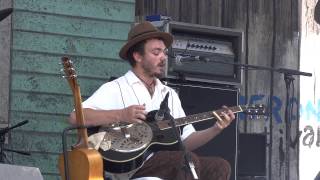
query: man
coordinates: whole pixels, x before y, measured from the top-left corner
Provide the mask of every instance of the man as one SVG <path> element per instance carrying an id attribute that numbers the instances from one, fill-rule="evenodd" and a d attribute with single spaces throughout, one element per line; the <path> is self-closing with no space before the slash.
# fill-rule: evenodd
<path id="1" fill-rule="evenodd" d="M 83 103 L 85 122 L 88 125 L 101 125 L 111 123 L 125 122 L 130 123 L 140 123 L 145 120 L 147 112 L 159 109 L 160 104 L 167 93 L 169 93 L 168 106 L 173 117 L 177 118 L 185 116 L 180 100 L 176 92 L 169 87 L 162 84 L 158 79 L 164 75 L 167 58 L 167 48 L 173 43 L 173 37 L 168 33 L 158 31 L 150 22 L 144 22 L 132 28 L 128 35 L 128 41 L 122 48 L 119 54 L 121 58 L 128 61 L 132 67 L 125 75 L 113 81 L 104 84 L 90 97 Z M 145 161 L 144 165 L 135 173 L 133 177 L 153 176 L 165 179 L 192 179 L 192 175 L 183 168 L 183 153 L 179 151 L 160 151 L 155 153 Z M 213 126 L 201 131 L 196 131 L 192 125 L 186 125 L 183 129 L 181 138 L 187 150 L 191 151 L 205 144 L 221 132 L 224 128 L 228 126 L 235 117 L 231 111 L 224 107 L 226 110 L 218 122 Z M 230 166 L 227 161 L 220 158 L 210 157 L 203 158 L 192 154 L 192 160 L 196 166 L 196 172 L 200 179 L 229 179 L 230 173 Z M 74 124 L 76 122 L 75 113 L 71 113 L 70 118 L 70 122 Z"/>

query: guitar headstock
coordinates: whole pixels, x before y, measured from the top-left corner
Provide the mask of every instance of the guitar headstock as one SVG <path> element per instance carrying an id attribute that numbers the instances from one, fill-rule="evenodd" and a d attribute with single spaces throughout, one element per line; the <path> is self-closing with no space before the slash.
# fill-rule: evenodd
<path id="1" fill-rule="evenodd" d="M 61 63 L 62 63 L 64 69 L 63 70 L 65 74 L 65 76 L 63 76 L 64 78 L 71 79 L 75 79 L 77 77 L 75 69 L 73 66 L 73 62 L 69 59 L 71 58 L 66 57 L 62 57 L 61 59 Z"/>
<path id="2" fill-rule="evenodd" d="M 266 115 L 266 109 L 264 105 L 262 104 L 257 104 L 255 105 L 243 105 L 241 106 L 242 112 L 248 115 Z"/>
<path id="3" fill-rule="evenodd" d="M 62 77 L 67 79 L 71 89 L 72 89 L 73 93 L 75 93 L 75 91 L 78 87 L 77 80 L 77 76 L 74 66 L 73 68 L 73 63 L 70 59 L 69 57 L 62 57 L 61 60 L 61 62 L 63 66 L 63 70 L 65 74 L 65 75 Z"/>

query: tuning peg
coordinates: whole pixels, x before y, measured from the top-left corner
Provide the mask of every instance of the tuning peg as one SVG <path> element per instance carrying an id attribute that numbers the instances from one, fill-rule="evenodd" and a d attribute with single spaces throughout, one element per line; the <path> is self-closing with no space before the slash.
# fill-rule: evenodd
<path id="1" fill-rule="evenodd" d="M 68 76 L 61 76 L 64 78 L 76 78 L 78 76 L 74 74 L 72 74 Z"/>
<path id="2" fill-rule="evenodd" d="M 62 75 L 64 73 L 64 69 L 60 69 L 59 73 L 60 72 L 62 78 L 68 78 L 64 75 Z"/>

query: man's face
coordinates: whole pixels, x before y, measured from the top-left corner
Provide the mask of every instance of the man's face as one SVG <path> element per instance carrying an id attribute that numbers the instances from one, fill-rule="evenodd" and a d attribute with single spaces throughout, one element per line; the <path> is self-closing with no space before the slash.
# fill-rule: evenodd
<path id="1" fill-rule="evenodd" d="M 167 50 L 165 45 L 163 41 L 158 39 L 151 39 L 146 41 L 144 50 L 145 50 L 144 54 L 141 58 L 141 62 L 139 63 L 141 66 L 145 74 L 150 76 L 153 77 L 157 77 L 159 78 L 164 76 L 165 71 L 165 67 L 167 59 Z"/>

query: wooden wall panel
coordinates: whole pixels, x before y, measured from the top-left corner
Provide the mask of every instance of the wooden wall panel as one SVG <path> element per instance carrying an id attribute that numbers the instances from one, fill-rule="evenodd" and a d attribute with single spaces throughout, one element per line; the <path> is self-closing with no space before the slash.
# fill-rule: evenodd
<path id="1" fill-rule="evenodd" d="M 22 51 L 19 51 L 13 51 L 14 53 L 12 55 L 15 60 L 12 64 L 12 69 L 16 71 L 30 72 L 34 72 L 53 75 L 53 76 L 60 77 L 64 74 L 60 71 L 62 67 L 60 63 L 60 59 L 63 54 L 52 54 L 47 52 L 45 53 L 38 53 Z M 93 57 L 87 57 L 79 55 L 70 55 L 70 56 L 74 62 L 77 73 L 79 75 L 80 81 L 82 77 L 87 78 L 97 78 L 104 79 L 111 76 L 118 76 L 127 70 L 129 66 L 126 62 L 118 59 L 114 59 Z"/>
<path id="2" fill-rule="evenodd" d="M 130 24 L 122 21 L 107 21 L 100 19 L 94 19 L 90 18 L 86 19 L 60 15 L 50 14 L 36 14 L 30 11 L 22 10 L 15 13 L 15 30 L 21 30 L 33 32 L 44 32 L 52 34 L 66 35 L 98 39 L 126 40 L 127 35 L 126 31 L 130 28 Z M 123 29 L 125 31 L 119 31 L 119 29 Z"/>
<path id="3" fill-rule="evenodd" d="M 12 132 L 9 146 L 14 149 L 30 151 L 32 156 L 25 156 L 14 154 L 8 154 L 9 160 L 18 165 L 39 167 L 45 179 L 60 179 L 57 168 L 57 160 L 58 154 L 62 153 L 61 134 L 64 128 L 68 126 L 67 117 L 73 109 L 73 97 L 68 83 L 62 76 L 60 60 L 62 56 L 66 55 L 71 57 L 78 75 L 78 79 L 84 99 L 93 93 L 97 88 L 111 77 L 119 76 L 128 70 L 129 65 L 118 57 L 118 51 L 127 38 L 127 34 L 134 20 L 135 0 L 116 0 L 112 1 L 98 0 L 87 1 L 83 0 L 78 1 L 66 0 L 36 0 L 32 1 L 14 0 L 13 5 L 14 9 L 12 31 L 11 65 L 10 108 L 10 125 L 26 120 L 30 120 L 28 124 Z"/>
<path id="4" fill-rule="evenodd" d="M 56 165 L 56 159 L 60 149 L 59 138 L 62 129 L 67 126 L 66 119 L 72 108 L 72 98 L 70 89 L 65 80 L 61 78 L 59 61 L 61 56 L 68 55 L 74 60 L 83 94 L 87 98 L 95 89 L 112 76 L 118 76 L 125 72 L 129 67 L 127 63 L 118 59 L 118 51 L 127 38 L 127 33 L 134 19 L 141 21 L 145 15 L 160 14 L 170 16 L 173 20 L 199 24 L 210 25 L 239 29 L 244 32 L 244 53 L 242 63 L 276 68 L 283 67 L 297 69 L 299 62 L 298 54 L 299 44 L 299 17 L 297 0 L 272 1 L 268 0 L 257 1 L 253 0 L 142 0 L 116 0 L 112 1 L 100 0 L 89 1 L 85 0 L 74 1 L 70 0 L 35 0 L 31 1 L 15 0 L 12 3 L 15 10 L 12 19 L 13 24 L 12 35 L 11 63 L 10 108 L 10 112 L 6 112 L 10 118 L 10 124 L 14 124 L 28 119 L 30 123 L 14 131 L 10 141 L 12 146 L 24 150 L 32 150 L 32 156 L 28 157 L 19 155 L 9 156 L 13 163 L 23 165 L 40 167 L 46 179 L 58 179 Z M 275 110 L 267 120 L 251 120 L 247 119 L 240 122 L 240 131 L 252 133 L 266 133 L 268 138 L 268 179 L 298 179 L 298 164 L 297 160 L 298 146 L 287 147 L 297 135 L 298 121 L 286 122 L 284 118 L 285 88 L 282 75 L 275 73 L 256 71 L 243 72 L 243 83 L 241 89 L 241 97 L 248 103 L 259 103 L 268 104 L 271 98 Z M 295 78 L 295 97 L 298 97 L 299 79 Z M 0 3 L 12 2 L 9 0 L 0 0 Z M 294 106 L 294 113 L 297 113 L 298 106 Z M 9 97 L 2 94 L 1 97 Z M 45 142 L 46 138 L 50 141 Z"/>
<path id="5" fill-rule="evenodd" d="M 271 175 L 277 175 L 283 179 L 299 179 L 298 168 L 298 156 L 299 158 L 298 144 L 294 145 L 292 142 L 298 135 L 299 122 L 287 119 L 285 119 L 285 108 L 286 92 L 283 74 L 275 73 L 274 78 L 275 82 L 273 87 L 274 95 L 277 95 L 282 101 L 284 103 L 280 111 L 282 122 L 274 125 L 271 131 L 275 133 L 272 134 L 272 156 L 269 163 L 275 162 L 276 168 L 272 168 Z M 299 19 L 297 3 L 299 1 L 283 0 L 276 3 L 274 7 L 276 19 L 274 19 L 275 30 L 274 31 L 275 35 L 274 44 L 274 67 L 279 68 L 283 67 L 293 69 L 299 69 L 299 37 L 298 19 Z M 294 97 L 299 98 L 298 94 L 299 86 L 299 77 L 294 76 L 295 80 L 295 91 Z M 294 106 L 293 115 L 297 115 L 297 113 L 299 106 Z"/>
<path id="6" fill-rule="evenodd" d="M 0 89 L 0 127 L 7 127 L 9 122 L 9 102 L 10 80 L 10 59 L 11 53 L 10 55 L 11 38 L 10 40 L 11 34 L 11 26 L 12 22 L 11 19 L 11 15 L 0 21 L 0 80 L 1 84 Z M 10 0 L 0 0 L 0 8 L 1 10 L 12 7 L 12 1 Z"/>
<path id="7" fill-rule="evenodd" d="M 244 43 L 242 63 L 270 68 L 281 68 L 298 69 L 299 61 L 299 9 L 297 0 L 274 1 L 266 0 L 257 1 L 253 0 L 227 0 L 221 1 L 215 0 L 185 1 L 177 0 L 170 3 L 180 3 L 179 16 L 175 15 L 173 20 L 177 20 L 190 23 L 218 26 L 239 29 L 244 32 Z M 254 133 L 262 133 L 267 135 L 267 175 L 268 179 L 298 179 L 298 147 L 293 145 L 289 147 L 297 136 L 298 132 L 298 121 L 289 122 L 285 120 L 285 86 L 282 74 L 270 71 L 254 70 L 243 71 L 243 79 L 241 88 L 241 103 L 259 103 L 266 104 L 270 110 L 270 116 L 266 119 L 260 119 L 256 120 L 248 119 L 239 122 L 239 132 Z M 136 10 L 136 17 L 142 19 L 145 15 L 158 14 L 156 0 L 151 1 L 139 0 L 137 4 L 141 4 L 145 3 L 152 4 L 152 8 L 140 6 Z M 169 16 L 175 13 L 166 7 L 167 2 L 161 5 L 162 12 Z M 299 78 L 295 76 L 295 98 L 299 99 L 298 93 L 299 85 Z M 298 105 L 294 105 L 293 115 L 297 117 L 298 111 Z"/>
<path id="8" fill-rule="evenodd" d="M 222 22 L 222 18 L 223 9 L 221 8 L 224 1 L 222 0 L 200 0 L 199 3 L 199 16 L 197 24 L 209 25 L 216 26 L 221 26 Z"/>
<path id="9" fill-rule="evenodd" d="M 29 121 L 28 125 L 21 128 L 25 131 L 35 131 L 40 133 L 44 133 L 48 132 L 53 133 L 58 133 L 60 134 L 63 129 L 67 126 L 68 126 L 67 117 L 68 119 L 68 114 L 64 113 L 56 114 L 52 115 L 52 113 L 47 113 L 41 112 L 43 113 L 24 112 L 12 110 L 10 116 L 12 122 L 21 122 L 27 120 Z"/>
<path id="10" fill-rule="evenodd" d="M 38 33 L 34 32 L 16 31 L 13 35 L 13 50 L 18 50 L 27 51 L 40 52 L 38 53 L 45 52 L 57 54 L 61 54 L 78 55 L 91 57 L 104 58 L 111 58 L 116 59 L 118 56 L 118 52 L 113 49 L 120 49 L 124 41 L 106 40 L 95 39 L 89 38 L 85 38 L 69 36 L 64 36 Z"/>
<path id="11" fill-rule="evenodd" d="M 49 153 L 42 153 L 32 152 L 32 159 L 31 157 L 18 154 L 17 154 L 13 156 L 13 161 L 17 164 L 25 166 L 39 167 L 43 176 L 45 180 L 49 179 L 48 176 L 53 179 L 57 180 L 61 179 L 57 176 L 57 166 L 53 163 L 51 162 L 56 162 L 58 159 L 58 155 Z M 46 170 L 45 172 L 43 171 L 44 167 L 45 165 Z M 51 166 L 49 166 L 45 164 L 49 164 Z"/>
<path id="12" fill-rule="evenodd" d="M 57 0 L 53 1 L 47 0 L 35 0 L 31 1 L 19 0 L 14 0 L 14 7 L 17 9 L 28 10 L 37 13 L 41 12 L 46 13 L 50 13 L 60 15 L 65 15 L 77 17 L 83 17 L 84 19 L 88 18 L 92 18 L 96 20 L 106 20 L 126 22 L 130 23 L 133 19 L 132 14 L 134 11 L 134 0 L 122 1 L 114 1 L 96 0 L 89 2 L 85 0 L 74 1 L 72 0 Z"/>

